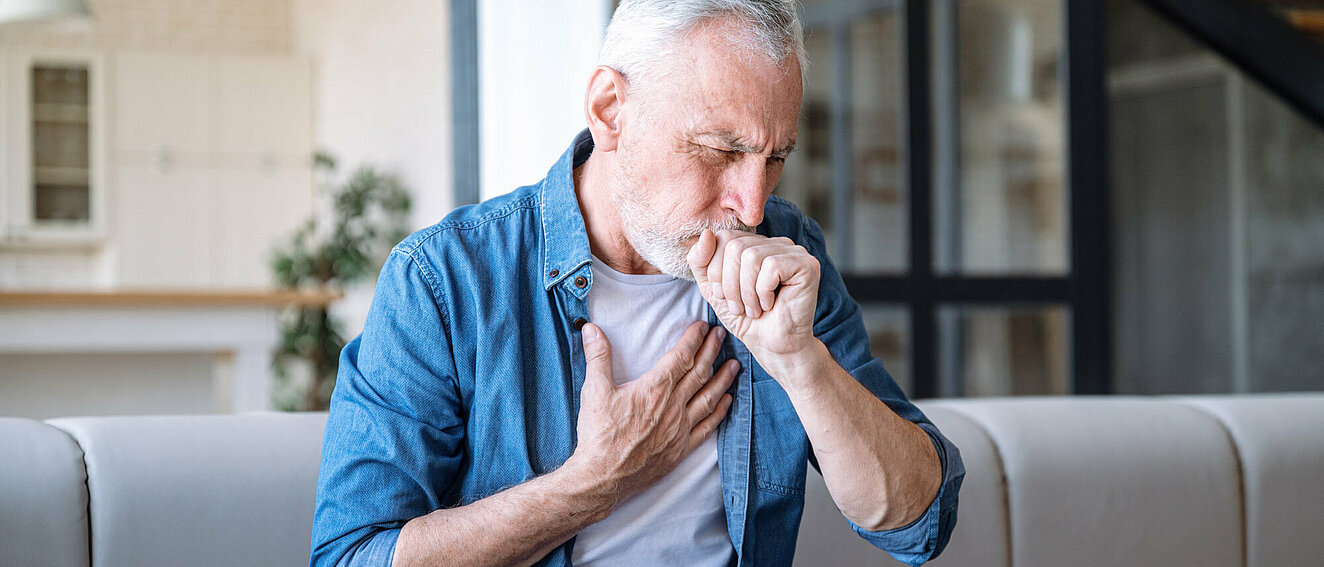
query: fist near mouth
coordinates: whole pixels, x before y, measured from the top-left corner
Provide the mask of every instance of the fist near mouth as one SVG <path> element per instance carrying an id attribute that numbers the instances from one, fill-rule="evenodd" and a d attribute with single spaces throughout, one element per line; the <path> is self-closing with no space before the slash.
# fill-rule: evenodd
<path id="1" fill-rule="evenodd" d="M 746 232 L 725 230 L 715 233 L 705 230 L 688 252 L 687 261 L 701 293 L 712 307 L 724 327 L 745 344 L 759 361 L 767 365 L 769 358 L 791 356 L 804 352 L 817 342 L 813 330 L 820 274 L 820 262 L 803 247 L 784 237 L 771 238 Z"/>

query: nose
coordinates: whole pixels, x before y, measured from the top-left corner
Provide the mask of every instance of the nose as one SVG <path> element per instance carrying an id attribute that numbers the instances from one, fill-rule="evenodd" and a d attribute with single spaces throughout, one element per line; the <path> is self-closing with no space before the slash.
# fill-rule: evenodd
<path id="1" fill-rule="evenodd" d="M 775 184 L 775 180 L 770 178 L 762 156 L 747 155 L 738 166 L 729 169 L 721 201 L 722 209 L 734 212 L 739 221 L 751 227 L 759 226 L 763 219 L 765 204 L 771 193 L 770 181 Z"/>

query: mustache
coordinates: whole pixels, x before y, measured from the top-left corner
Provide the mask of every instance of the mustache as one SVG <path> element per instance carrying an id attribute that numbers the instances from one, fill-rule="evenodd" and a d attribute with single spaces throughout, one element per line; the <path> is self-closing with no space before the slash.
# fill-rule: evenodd
<path id="1" fill-rule="evenodd" d="M 756 228 L 743 223 L 733 217 L 729 219 L 693 221 L 685 224 L 677 229 L 676 233 L 680 240 L 685 240 L 690 238 L 699 236 L 704 230 L 709 230 L 715 233 L 724 230 L 730 230 L 754 234 Z"/>

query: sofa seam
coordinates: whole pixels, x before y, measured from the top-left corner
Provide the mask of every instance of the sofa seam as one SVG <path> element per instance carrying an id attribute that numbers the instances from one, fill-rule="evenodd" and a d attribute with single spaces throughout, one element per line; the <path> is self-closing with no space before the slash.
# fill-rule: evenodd
<path id="1" fill-rule="evenodd" d="M 87 459 L 87 451 L 78 437 L 71 431 L 47 419 L 40 422 L 59 431 L 73 442 L 78 449 L 84 477 L 83 486 L 87 495 L 86 508 L 86 520 L 87 530 L 86 539 L 88 566 L 97 565 L 93 557 L 94 551 L 93 540 L 93 501 L 91 476 Z M 69 418 L 56 418 L 60 420 Z"/>
<path id="2" fill-rule="evenodd" d="M 1006 527 L 1006 555 L 1004 559 L 1009 567 L 1015 565 L 1014 558 L 1014 525 L 1012 521 L 1012 511 L 1009 476 L 1006 468 L 1003 448 L 983 421 L 968 412 L 961 410 L 959 405 L 939 404 L 934 406 L 948 410 L 976 427 L 994 449 L 993 453 L 999 473 L 999 483 L 1001 487 L 1001 497 L 1003 508 L 1003 520 Z"/>
<path id="3" fill-rule="evenodd" d="M 1198 404 L 1182 400 L 1170 400 L 1171 403 L 1184 406 L 1211 419 L 1221 430 L 1230 447 L 1234 457 L 1237 480 L 1241 544 L 1241 566 L 1249 567 L 1249 536 L 1248 499 L 1247 480 L 1245 475 L 1244 458 L 1236 435 L 1226 421 L 1215 412 Z"/>

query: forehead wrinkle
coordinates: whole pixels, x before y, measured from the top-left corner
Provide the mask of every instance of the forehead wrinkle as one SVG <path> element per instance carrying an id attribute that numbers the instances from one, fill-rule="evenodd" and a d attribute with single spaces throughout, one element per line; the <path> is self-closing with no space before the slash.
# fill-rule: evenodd
<path id="1" fill-rule="evenodd" d="M 699 131 L 696 135 L 701 137 L 706 136 L 715 138 L 720 142 L 734 151 L 743 153 L 764 154 L 764 147 L 754 145 L 744 142 L 744 136 L 725 130 Z M 775 157 L 785 157 L 795 150 L 797 141 L 792 140 L 769 152 Z"/>

